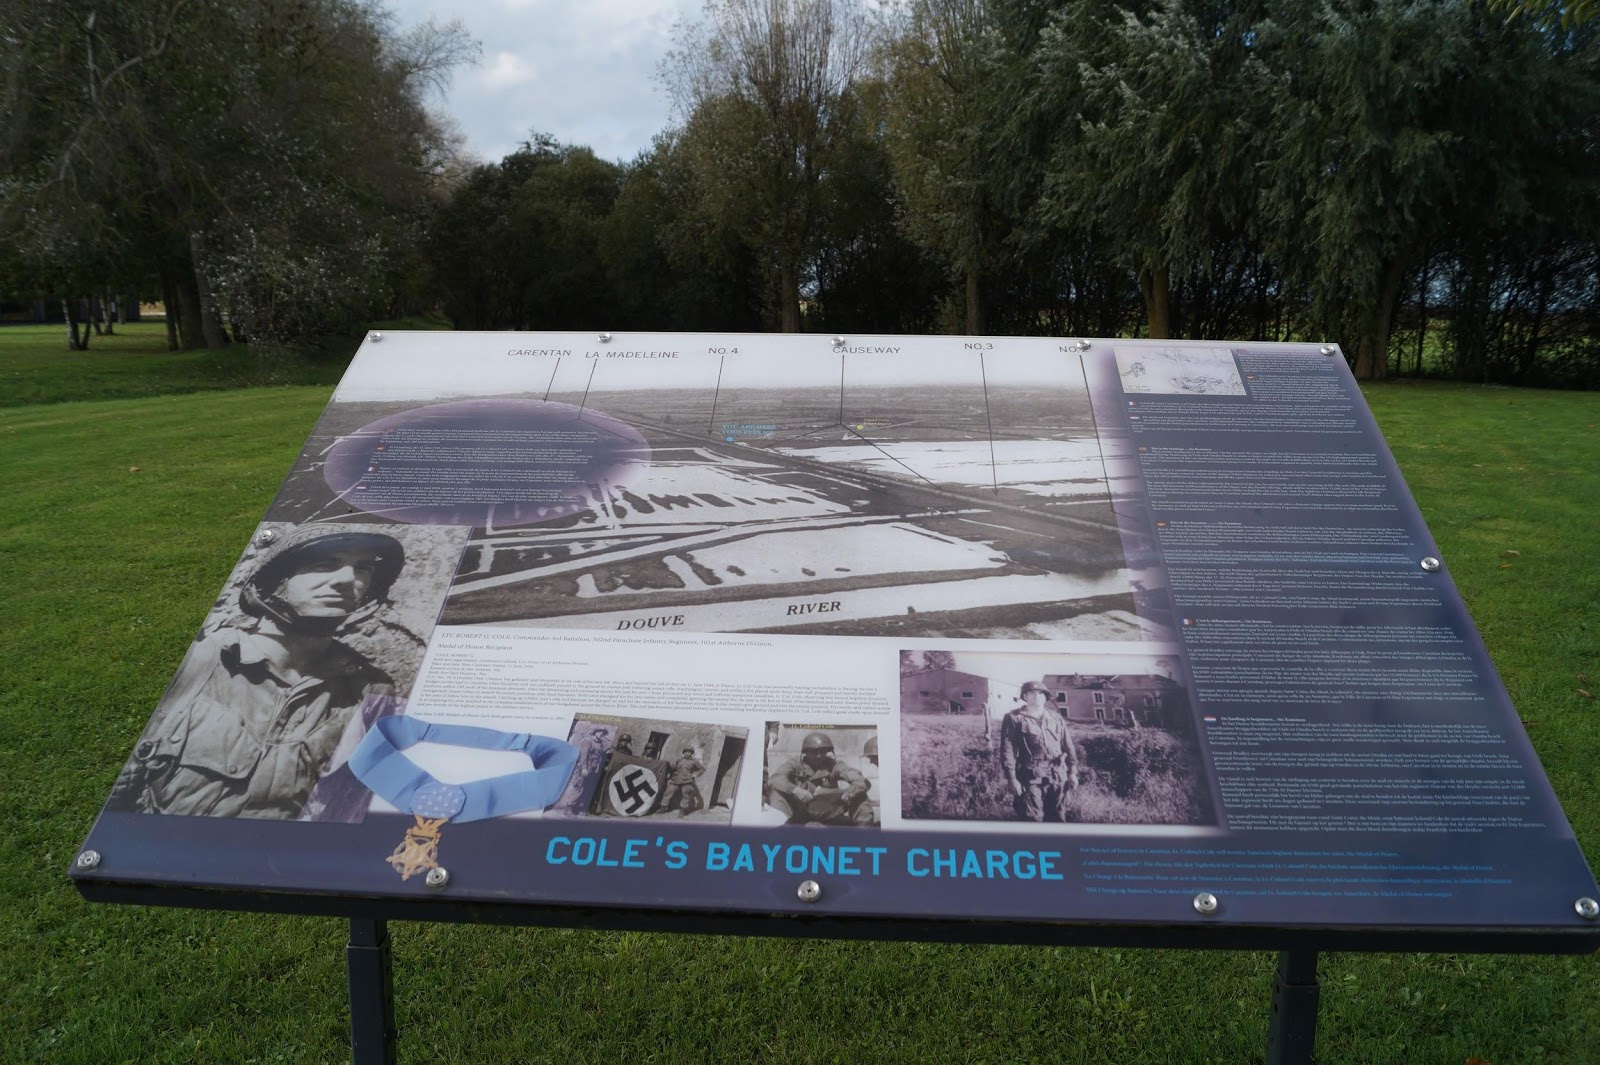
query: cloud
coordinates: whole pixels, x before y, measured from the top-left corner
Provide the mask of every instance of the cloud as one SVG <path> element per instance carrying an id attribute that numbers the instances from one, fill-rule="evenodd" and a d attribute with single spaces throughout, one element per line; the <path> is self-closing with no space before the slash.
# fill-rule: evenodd
<path id="1" fill-rule="evenodd" d="M 495 54 L 491 66 L 479 73 L 476 80 L 483 86 L 491 90 L 500 90 L 530 82 L 537 77 L 536 69 L 531 62 L 512 52 L 500 51 Z"/>
<path id="2" fill-rule="evenodd" d="M 462 20 L 469 32 L 485 45 L 485 60 L 476 70 L 461 71 L 445 100 L 445 109 L 454 115 L 473 152 L 488 161 L 497 161 L 535 130 L 551 134 L 563 142 L 589 146 L 602 157 L 625 161 L 648 147 L 654 135 L 665 128 L 671 117 L 671 104 L 656 78 L 657 68 L 671 46 L 674 24 L 698 17 L 703 0 L 476 0 L 455 0 L 444 15 Z M 390 0 L 401 26 L 414 25 L 435 12 L 437 0 Z"/>

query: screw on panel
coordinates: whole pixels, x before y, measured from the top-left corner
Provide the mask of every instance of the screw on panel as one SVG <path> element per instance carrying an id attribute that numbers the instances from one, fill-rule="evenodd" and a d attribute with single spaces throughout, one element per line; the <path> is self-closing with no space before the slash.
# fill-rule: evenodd
<path id="1" fill-rule="evenodd" d="M 832 339 L 832 345 L 837 348 L 846 344 L 846 338 L 842 336 L 834 336 Z"/>
<path id="2" fill-rule="evenodd" d="M 609 343 L 612 339 L 612 334 L 605 332 L 597 334 L 597 341 L 602 344 Z"/>
<path id="3" fill-rule="evenodd" d="M 436 867 L 429 870 L 425 878 L 425 882 L 428 887 L 437 889 L 442 888 L 448 884 L 450 876 L 446 868 Z"/>
<path id="4" fill-rule="evenodd" d="M 821 896 L 821 888 L 817 881 L 808 879 L 802 882 L 799 886 L 797 893 L 799 899 L 804 902 L 814 902 Z"/>
<path id="5" fill-rule="evenodd" d="M 1328 356 L 1332 356 L 1338 353 L 1336 347 L 1328 345 L 1324 345 L 1319 350 L 1321 355 Z"/>
<path id="6" fill-rule="evenodd" d="M 1087 351 L 1091 348 L 1089 340 L 1079 339 L 1068 345 L 1068 351 L 1080 352 Z"/>
<path id="7" fill-rule="evenodd" d="M 75 862 L 77 868 L 84 870 L 93 870 L 101 863 L 101 855 L 95 850 L 85 850 L 78 855 Z"/>
<path id="8" fill-rule="evenodd" d="M 1582 897 L 1575 902 L 1574 908 L 1579 916 L 1589 920 L 1600 918 L 1600 903 L 1589 897 Z"/>
<path id="9" fill-rule="evenodd" d="M 1217 896 L 1209 892 L 1200 892 L 1194 898 L 1192 904 L 1195 910 L 1200 914 L 1209 916 L 1217 912 L 1220 904 Z"/>
<path id="10" fill-rule="evenodd" d="M 1439 571 L 1442 565 L 1441 561 L 1437 557 L 1429 556 L 1422 559 L 1420 563 L 1422 570 L 1429 573 L 1433 573 Z"/>
<path id="11" fill-rule="evenodd" d="M 277 534 L 272 530 L 262 530 L 257 535 L 255 539 L 256 544 L 263 547 L 267 546 L 274 542 L 277 538 Z"/>
<path id="12" fill-rule="evenodd" d="M 369 341 L 374 343 L 381 342 L 383 338 L 383 333 L 375 331 L 374 332 L 370 332 L 368 337 Z"/>

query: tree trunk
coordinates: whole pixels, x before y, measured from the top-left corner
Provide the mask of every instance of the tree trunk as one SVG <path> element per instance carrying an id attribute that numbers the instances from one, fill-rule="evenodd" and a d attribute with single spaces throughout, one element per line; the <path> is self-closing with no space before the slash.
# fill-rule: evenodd
<path id="1" fill-rule="evenodd" d="M 1389 377 L 1389 343 L 1394 309 L 1397 303 L 1406 271 L 1397 258 L 1386 267 L 1379 288 L 1377 303 L 1359 337 L 1354 374 L 1360 380 L 1381 381 Z"/>
<path id="2" fill-rule="evenodd" d="M 1424 260 L 1419 280 L 1418 311 L 1419 321 L 1415 357 L 1414 375 L 1419 378 L 1423 375 L 1426 336 L 1429 328 L 1428 307 L 1428 292 L 1430 277 L 1431 258 Z"/>
<path id="3" fill-rule="evenodd" d="M 798 270 L 791 264 L 784 264 L 780 269 L 779 283 L 780 321 L 780 330 L 785 333 L 800 333 L 800 315 Z"/>
<path id="4" fill-rule="evenodd" d="M 68 327 L 68 345 L 69 351 L 78 351 L 85 350 L 85 345 L 80 341 L 78 316 L 74 301 L 68 298 L 62 298 L 61 302 L 66 323 Z"/>
<path id="5" fill-rule="evenodd" d="M 967 266 L 965 277 L 965 330 L 970 335 L 982 335 L 984 331 L 983 312 L 979 279 L 979 272 L 976 266 Z"/>
<path id="6" fill-rule="evenodd" d="M 158 266 L 161 288 L 169 352 L 180 350 L 178 298 L 172 279 L 171 265 L 163 261 Z"/>
<path id="7" fill-rule="evenodd" d="M 1171 313 L 1170 272 L 1166 263 L 1139 271 L 1139 281 L 1147 312 L 1147 334 L 1150 339 L 1171 339 Z"/>
<path id="8" fill-rule="evenodd" d="M 229 340 L 211 290 L 205 267 L 205 250 L 203 236 L 197 232 L 190 232 L 190 247 L 196 280 L 200 309 L 200 325 L 206 349 L 219 349 L 228 345 Z"/>
<path id="9" fill-rule="evenodd" d="M 86 318 L 95 335 L 105 335 L 101 322 L 103 315 L 103 307 L 100 297 L 92 295 L 85 298 L 86 308 Z"/>
<path id="10" fill-rule="evenodd" d="M 104 329 L 105 335 L 115 335 L 115 326 L 119 311 L 118 311 L 120 299 L 108 291 L 102 298 L 102 306 L 104 313 Z"/>
<path id="11" fill-rule="evenodd" d="M 180 326 L 179 331 L 182 350 L 194 350 L 204 346 L 200 294 L 195 272 L 189 262 L 180 259 L 173 264 L 172 282 L 177 301 Z"/>

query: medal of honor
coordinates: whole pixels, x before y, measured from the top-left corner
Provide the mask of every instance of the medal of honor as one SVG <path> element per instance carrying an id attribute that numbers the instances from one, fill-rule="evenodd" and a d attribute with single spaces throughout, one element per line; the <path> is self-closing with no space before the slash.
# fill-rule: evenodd
<path id="1" fill-rule="evenodd" d="M 390 865 L 407 881 L 413 876 L 438 867 L 437 856 L 440 828 L 447 819 L 429 819 L 416 814 L 416 824 L 407 830 L 404 838 L 387 860 Z"/>
<path id="2" fill-rule="evenodd" d="M 413 813 L 415 822 L 385 861 L 405 880 L 438 867 L 438 851 L 442 826 L 449 821 L 473 821 L 548 807 L 561 794 L 577 761 L 577 748 L 552 738 L 467 726 L 432 724 L 411 716 L 391 716 L 376 720 L 348 761 L 353 774 L 368 788 L 402 812 Z M 522 752 L 534 767 L 528 771 L 458 785 L 440 782 L 403 755 L 403 750 L 423 741 L 478 749 Z"/>

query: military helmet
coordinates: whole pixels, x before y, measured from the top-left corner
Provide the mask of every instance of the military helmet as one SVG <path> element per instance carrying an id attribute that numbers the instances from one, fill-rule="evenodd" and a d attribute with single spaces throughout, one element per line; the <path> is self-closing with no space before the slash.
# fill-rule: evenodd
<path id="1" fill-rule="evenodd" d="M 259 618 L 272 618 L 289 629 L 315 634 L 330 635 L 340 626 L 353 623 L 383 601 L 406 563 L 404 549 L 400 541 L 386 534 L 370 532 L 336 532 L 310 536 L 291 541 L 259 566 L 240 590 L 239 605 L 244 612 Z M 372 579 L 360 603 L 347 618 L 309 618 L 301 616 L 276 596 L 285 580 L 312 565 L 342 552 L 359 552 L 372 558 Z"/>
<path id="2" fill-rule="evenodd" d="M 863 748 L 863 756 L 871 758 L 878 757 L 878 743 L 877 736 L 873 735 L 866 742 Z"/>
<path id="3" fill-rule="evenodd" d="M 812 732 L 805 737 L 802 744 L 802 754 L 821 753 L 832 753 L 834 749 L 833 741 L 826 734 L 818 732 Z"/>

